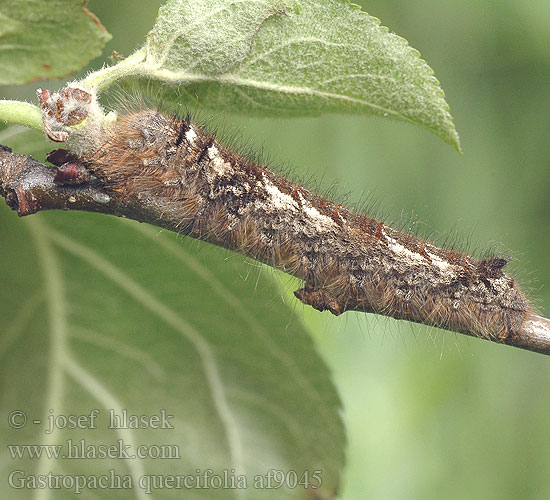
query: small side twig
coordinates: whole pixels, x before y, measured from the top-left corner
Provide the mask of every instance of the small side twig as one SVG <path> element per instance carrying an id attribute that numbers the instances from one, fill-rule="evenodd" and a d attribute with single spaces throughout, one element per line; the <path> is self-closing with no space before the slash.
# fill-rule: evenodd
<path id="1" fill-rule="evenodd" d="M 57 172 L 57 168 L 45 165 L 30 156 L 13 153 L 10 148 L 0 145 L 0 195 L 4 196 L 7 204 L 21 216 L 30 215 L 42 210 L 72 209 L 110 214 L 117 214 L 117 208 L 109 194 L 102 187 L 99 183 L 89 183 L 77 186 L 59 186 L 54 183 L 54 178 Z"/>
<path id="2" fill-rule="evenodd" d="M 27 155 L 13 153 L 10 148 L 0 145 L 0 195 L 5 197 L 7 204 L 21 216 L 25 216 L 44 210 L 80 210 L 126 217 L 142 222 L 146 222 L 172 230 L 179 229 L 172 219 L 166 216 L 174 207 L 164 206 L 159 198 L 153 202 L 149 199 L 140 197 L 138 192 L 128 197 L 121 197 L 111 190 L 98 179 L 78 185 L 60 185 L 53 181 L 59 169 L 44 164 Z M 508 337 L 504 339 L 484 337 L 485 339 L 544 354 L 550 355 L 550 320 L 527 311 L 521 326 Z M 309 297 L 307 288 L 296 293 Z M 325 300 L 323 309 L 329 309 L 330 301 Z M 323 299 L 318 297 L 319 292 L 314 297 L 317 301 Z M 313 299 L 309 301 L 300 299 L 309 304 Z M 460 333 L 472 334 L 462 330 Z"/>

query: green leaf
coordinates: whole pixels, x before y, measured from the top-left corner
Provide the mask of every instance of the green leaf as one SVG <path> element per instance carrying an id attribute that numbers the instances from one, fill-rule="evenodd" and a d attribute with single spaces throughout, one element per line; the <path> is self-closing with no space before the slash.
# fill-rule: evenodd
<path id="1" fill-rule="evenodd" d="M 239 1 L 169 0 L 160 9 L 156 24 L 147 36 L 147 58 L 149 63 L 175 73 L 182 71 L 214 75 L 220 75 L 229 71 L 249 54 L 254 37 L 262 25 L 271 17 L 284 14 L 289 5 L 283 0 L 263 0 L 259 2 L 249 1 L 245 2 Z"/>
<path id="2" fill-rule="evenodd" d="M 83 67 L 93 58 L 100 54 L 105 44 L 111 37 L 95 16 L 86 9 L 86 1 L 74 0 L 0 0 L 0 68 L 0 85 L 21 84 L 40 79 L 60 78 L 75 72 Z"/>
<path id="3" fill-rule="evenodd" d="M 248 474 L 247 490 L 173 489 L 166 487 L 155 491 L 152 498 L 231 499 L 304 499 L 319 493 L 319 498 L 331 498 L 336 491 L 343 462 L 344 435 L 339 400 L 327 370 L 298 317 L 281 301 L 280 292 L 267 271 L 219 248 L 130 221 L 95 214 L 51 212 L 20 219 L 4 205 L 0 209 L 0 299 L 2 326 L 0 333 L 0 419 L 6 424 L 9 412 L 21 410 L 28 416 L 28 424 L 20 430 L 3 425 L 3 443 L 62 445 L 66 454 L 68 438 L 94 446 L 116 444 L 120 438 L 135 451 L 138 445 L 176 445 L 180 459 L 134 460 L 14 460 L 4 445 L 0 462 L 2 478 L 19 469 L 29 474 L 101 475 L 113 468 L 119 476 L 128 475 L 135 486 L 142 475 L 182 475 L 213 469 L 213 473 Z M 312 473 L 321 469 L 322 486 L 320 490 L 253 488 L 253 476 L 264 475 L 271 469 Z M 112 408 L 118 414 L 125 408 L 134 415 L 157 415 L 165 409 L 175 429 L 108 429 L 107 411 Z M 87 415 L 96 407 L 100 412 L 95 429 L 64 429 L 49 435 L 44 432 L 50 408 L 57 414 Z M 151 498 L 138 487 L 133 490 L 92 490 L 100 498 Z M 29 498 L 30 490 L 14 490 L 3 480 L 1 498 Z M 63 489 L 51 492 L 57 498 L 73 498 L 72 493 Z M 9 144 L 21 151 L 13 135 Z"/>
<path id="4" fill-rule="evenodd" d="M 127 61 L 87 80 L 89 84 L 100 85 L 103 77 L 109 84 L 114 80 L 134 75 L 147 88 L 163 87 L 167 100 L 197 104 L 203 108 L 260 115 L 273 114 L 315 114 L 328 111 L 366 113 L 389 117 L 423 126 L 459 150 L 459 141 L 444 95 L 432 70 L 403 39 L 380 26 L 379 21 L 344 0 L 263 0 L 170 0 L 160 9 L 157 23 L 148 36 L 146 50 L 135 54 L 136 60 Z M 166 84 L 173 85 L 172 92 L 166 90 Z M 151 84 L 150 79 L 158 80 L 157 86 Z"/>

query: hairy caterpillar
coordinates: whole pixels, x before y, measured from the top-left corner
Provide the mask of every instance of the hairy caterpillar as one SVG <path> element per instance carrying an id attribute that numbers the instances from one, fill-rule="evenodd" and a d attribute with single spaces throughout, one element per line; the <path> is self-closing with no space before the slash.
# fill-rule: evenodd
<path id="1" fill-rule="evenodd" d="M 49 155 L 48 160 L 61 167 L 56 181 L 73 184 L 88 182 L 90 172 L 107 188 L 112 197 L 131 208 L 136 217 L 245 254 L 303 279 L 306 285 L 295 293 L 297 299 L 321 311 L 328 310 L 337 315 L 349 310 L 372 312 L 431 325 L 507 343 L 518 332 L 531 307 L 514 280 L 503 272 L 506 260 L 499 258 L 476 259 L 471 256 L 435 246 L 416 237 L 393 229 L 374 219 L 351 211 L 317 195 L 270 170 L 230 150 L 189 120 L 144 107 L 128 110 L 116 117 L 105 117 L 95 95 L 75 87 L 68 87 L 55 94 L 41 89 L 38 94 L 44 117 L 44 129 L 51 140 L 67 143 L 69 150 L 58 150 Z"/>

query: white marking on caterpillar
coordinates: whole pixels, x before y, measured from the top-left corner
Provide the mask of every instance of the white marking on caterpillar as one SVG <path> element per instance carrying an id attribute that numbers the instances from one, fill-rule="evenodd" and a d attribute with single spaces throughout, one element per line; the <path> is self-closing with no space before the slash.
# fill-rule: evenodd
<path id="1" fill-rule="evenodd" d="M 218 148 L 214 145 L 212 145 L 208 150 L 208 155 L 211 160 L 213 160 L 218 157 L 219 153 L 219 152 Z"/>
<path id="2" fill-rule="evenodd" d="M 322 214 L 305 199 L 302 194 L 298 190 L 298 195 L 300 199 L 303 209 L 306 214 L 316 225 L 319 231 L 323 232 L 337 227 L 337 225 L 331 218 L 327 216 Z"/>
<path id="3" fill-rule="evenodd" d="M 436 265 L 442 272 L 455 274 L 454 271 L 455 266 L 454 266 L 448 262 L 442 259 L 438 256 L 429 252 L 426 253 L 429 257 L 432 263 Z"/>
<path id="4" fill-rule="evenodd" d="M 212 171 L 213 170 L 217 176 L 223 176 L 228 174 L 231 170 L 231 163 L 227 162 L 219 155 L 219 151 L 217 147 L 213 145 L 209 148 L 207 152 L 211 162 Z"/>
<path id="5" fill-rule="evenodd" d="M 270 196 L 270 200 L 272 207 L 272 211 L 276 211 L 281 210 L 290 211 L 295 213 L 300 211 L 300 205 L 289 195 L 283 192 L 272 183 L 269 179 L 264 178 L 264 186 L 267 192 Z M 339 226 L 329 217 L 322 214 L 298 193 L 302 204 L 301 208 L 307 217 L 314 225 L 316 231 L 324 233 Z"/>
<path id="6" fill-rule="evenodd" d="M 410 261 L 418 263 L 423 263 L 425 259 L 422 255 L 408 249 L 399 243 L 395 240 L 390 238 L 389 249 L 395 254 L 403 258 L 408 258 Z"/>
<path id="7" fill-rule="evenodd" d="M 273 208 L 277 210 L 289 210 L 295 213 L 298 209 L 298 205 L 296 201 L 289 195 L 280 191 L 270 180 L 264 177 L 264 186 L 267 192 L 269 193 L 271 202 Z"/>
<path id="8" fill-rule="evenodd" d="M 193 145 L 197 137 L 197 134 L 191 125 L 185 134 L 185 137 L 189 145 Z"/>
<path id="9" fill-rule="evenodd" d="M 408 249 L 389 236 L 387 234 L 382 226 L 381 232 L 388 243 L 389 249 L 395 254 L 407 258 L 412 262 L 420 263 L 424 262 L 426 258 L 422 255 L 418 253 Z M 438 267 L 442 273 L 454 276 L 456 273 L 455 266 L 442 259 L 438 256 L 430 252 L 426 251 L 426 254 L 429 258 L 432 264 Z"/>
<path id="10" fill-rule="evenodd" d="M 402 257 L 407 258 L 411 261 L 418 263 L 422 263 L 426 260 L 422 255 L 416 252 L 412 251 L 408 249 L 404 246 L 400 244 L 397 240 L 389 236 L 386 232 L 383 225 L 381 227 L 381 233 L 387 242 L 390 250 L 395 254 Z"/>

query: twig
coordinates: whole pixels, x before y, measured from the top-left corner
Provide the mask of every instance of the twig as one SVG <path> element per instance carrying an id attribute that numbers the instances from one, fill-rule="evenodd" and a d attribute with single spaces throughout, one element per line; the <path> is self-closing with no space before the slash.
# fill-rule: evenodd
<path id="1" fill-rule="evenodd" d="M 172 218 L 164 216 L 174 208 L 162 205 L 162 201 L 144 198 L 135 193 L 125 197 L 121 197 L 98 179 L 75 186 L 59 185 L 53 181 L 58 169 L 41 163 L 30 156 L 12 153 L 11 149 L 0 145 L 0 195 L 5 197 L 7 204 L 21 216 L 29 215 L 42 210 L 80 210 L 121 216 L 152 224 L 176 231 L 180 229 Z M 550 320 L 527 311 L 520 327 L 505 338 L 484 336 L 485 339 L 544 354 L 550 354 Z M 321 299 L 309 297 L 307 288 L 299 292 L 305 297 L 299 297 L 303 302 L 312 304 Z M 459 331 L 471 336 L 471 332 Z"/>
<path id="2" fill-rule="evenodd" d="M 10 148 L 0 145 L 0 195 L 4 196 L 7 204 L 21 216 L 30 215 L 42 210 L 70 209 L 120 215 L 110 195 L 97 183 L 89 183 L 78 186 L 59 186 L 54 183 L 54 178 L 57 172 L 57 168 L 44 165 L 30 156 L 12 153 Z"/>
<path id="3" fill-rule="evenodd" d="M 510 339 L 509 345 L 548 355 L 550 354 L 550 319 L 539 316 L 531 313 L 525 319 L 519 331 L 514 337 Z"/>

